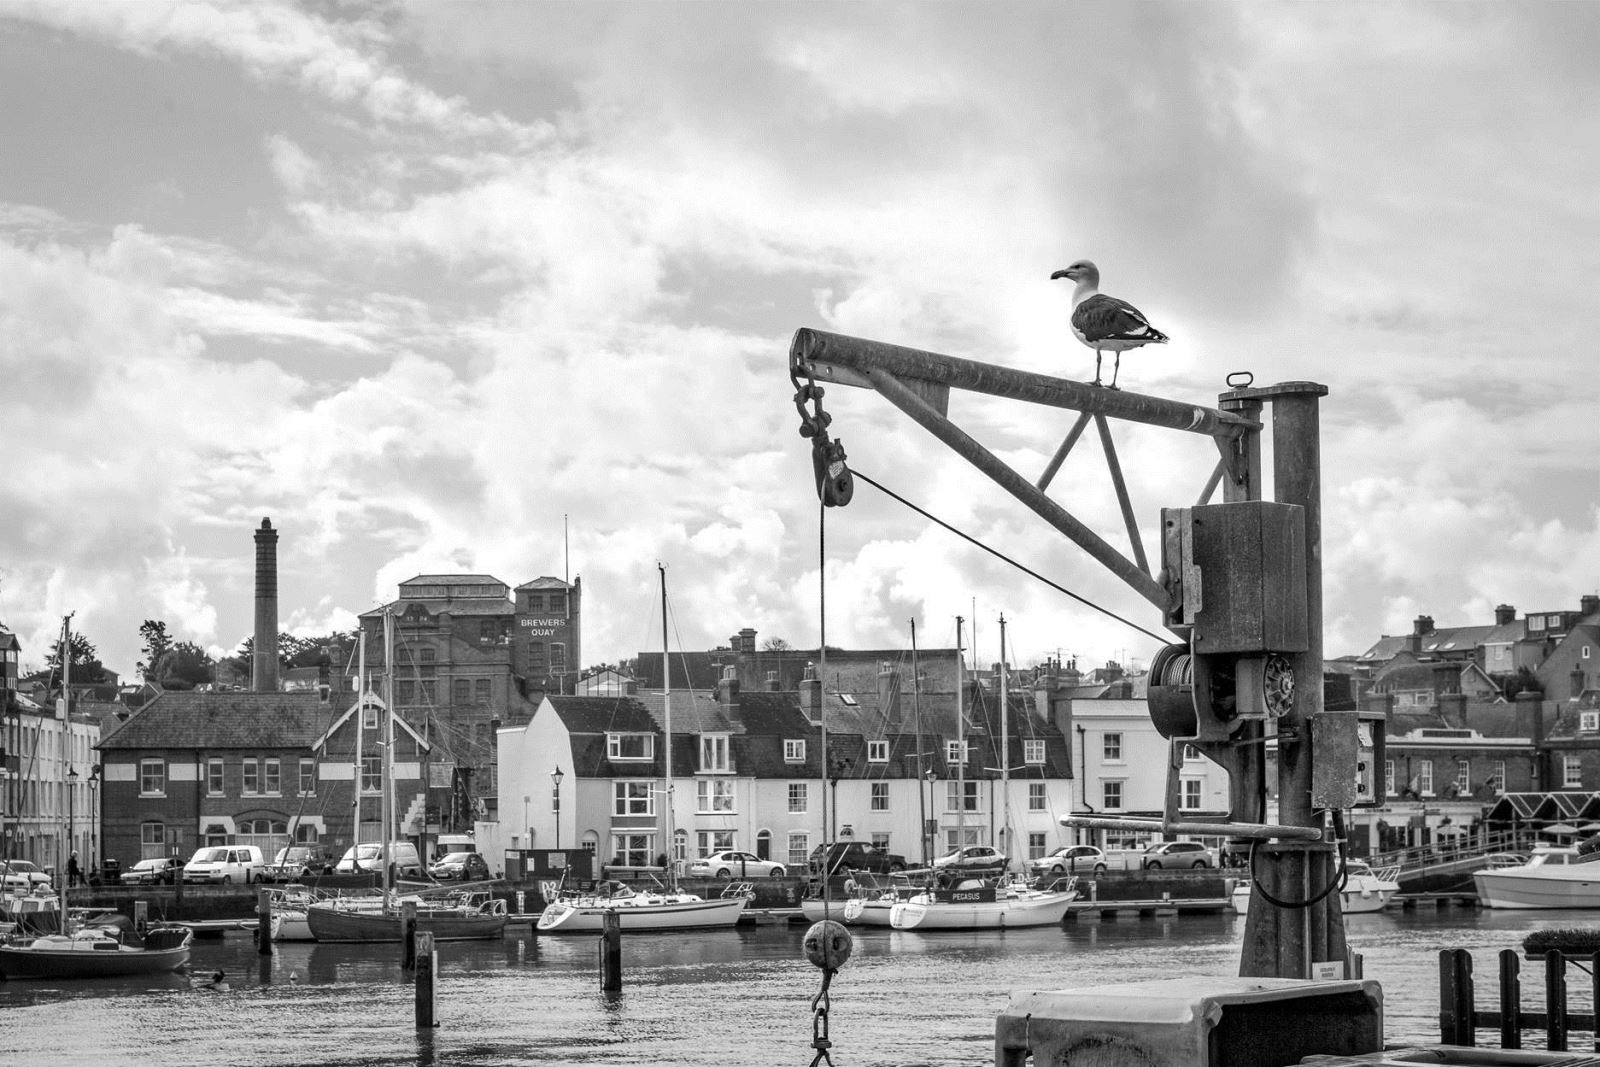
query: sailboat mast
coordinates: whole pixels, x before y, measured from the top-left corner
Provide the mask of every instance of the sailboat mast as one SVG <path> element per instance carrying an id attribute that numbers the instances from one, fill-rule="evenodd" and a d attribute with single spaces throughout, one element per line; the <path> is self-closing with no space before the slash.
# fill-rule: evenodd
<path id="1" fill-rule="evenodd" d="M 673 780 L 672 717 L 667 592 L 664 564 L 658 562 L 661 591 L 662 647 L 665 751 L 664 768 L 665 840 L 662 852 L 667 858 L 668 872 L 675 872 L 675 851 L 673 815 Z"/>
<path id="2" fill-rule="evenodd" d="M 924 740 L 920 708 L 920 679 L 915 619 L 910 621 L 910 631 L 912 656 L 914 725 L 916 734 L 917 767 L 916 784 L 919 800 L 919 837 L 921 844 L 922 864 L 925 868 L 930 863 L 929 848 L 929 834 L 927 828 L 927 798 L 923 790 L 925 753 L 923 748 Z"/>
<path id="3" fill-rule="evenodd" d="M 391 827 L 393 816 L 392 792 L 393 780 L 392 752 L 393 748 L 394 647 L 393 615 L 386 610 L 384 617 L 385 654 L 384 694 L 385 712 L 382 729 L 383 733 L 381 765 L 382 790 L 380 803 L 381 819 L 380 858 L 383 868 L 385 894 L 392 888 L 390 842 L 393 838 Z"/>
<path id="4" fill-rule="evenodd" d="M 956 616 L 957 687 L 956 698 L 958 753 L 958 837 L 956 848 L 966 847 L 965 819 L 966 807 L 965 778 L 966 758 L 963 660 L 964 654 L 962 636 L 963 617 Z"/>
<path id="5" fill-rule="evenodd" d="M 1012 830 L 1010 821 L 1009 764 L 1008 672 L 1006 653 L 1006 623 L 1003 614 L 999 617 L 1000 637 L 1000 678 L 999 683 L 1000 705 L 1000 751 L 1002 822 L 1002 830 L 1008 862 L 1013 851 Z"/>
<path id="6" fill-rule="evenodd" d="M 368 686 L 366 660 L 366 633 L 361 631 L 358 646 L 358 698 L 356 712 L 354 771 L 354 824 L 352 836 L 352 846 L 360 845 L 361 819 L 362 777 L 364 762 L 364 722 L 368 696 Z"/>

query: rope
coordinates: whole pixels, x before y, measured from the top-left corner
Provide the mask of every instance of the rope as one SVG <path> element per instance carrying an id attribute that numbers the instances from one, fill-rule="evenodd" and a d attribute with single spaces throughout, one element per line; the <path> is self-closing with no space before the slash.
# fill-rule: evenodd
<path id="1" fill-rule="evenodd" d="M 1083 604 L 1165 645 L 1171 643 L 1172 637 L 1157 634 L 1079 595 L 1034 571 L 1027 566 L 967 534 L 889 489 L 869 476 L 857 469 L 852 474 L 927 519 L 1046 585 Z"/>

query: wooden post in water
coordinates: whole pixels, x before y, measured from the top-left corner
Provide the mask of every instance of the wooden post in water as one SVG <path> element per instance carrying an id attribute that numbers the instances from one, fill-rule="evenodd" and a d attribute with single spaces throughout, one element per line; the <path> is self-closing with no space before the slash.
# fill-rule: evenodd
<path id="1" fill-rule="evenodd" d="M 431 946 L 431 934 L 419 935 L 417 927 L 417 901 L 407 901 L 402 904 L 401 915 L 401 926 L 403 949 L 403 969 L 410 970 L 417 966 L 419 949 L 419 936 L 427 936 Z"/>
<path id="2" fill-rule="evenodd" d="M 621 933 L 620 915 L 614 910 L 608 910 L 603 917 L 603 928 L 600 946 L 601 987 L 603 992 L 620 992 L 622 988 Z"/>
<path id="3" fill-rule="evenodd" d="M 271 891 L 265 888 L 257 887 L 257 903 L 258 921 L 257 932 L 258 954 L 265 957 L 270 957 L 273 953 L 271 931 L 271 906 L 270 899 Z"/>
<path id="4" fill-rule="evenodd" d="M 428 1029 L 436 1027 L 436 1001 L 435 978 L 437 970 L 437 955 L 432 932 L 416 933 L 413 928 L 415 939 L 415 1016 L 417 1029 Z M 414 929 L 415 917 L 413 904 L 412 922 Z"/>

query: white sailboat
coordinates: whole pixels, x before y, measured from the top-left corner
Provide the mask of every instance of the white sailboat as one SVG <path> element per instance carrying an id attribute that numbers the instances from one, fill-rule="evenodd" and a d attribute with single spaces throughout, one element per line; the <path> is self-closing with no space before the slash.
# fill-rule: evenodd
<path id="1" fill-rule="evenodd" d="M 1001 880 L 971 879 L 931 888 L 889 905 L 889 925 L 896 929 L 999 929 L 1060 924 L 1076 894 L 1075 878 L 1056 882 L 1042 889 L 1017 874 L 1008 872 Z M 1005 839 L 1008 867 L 1013 861 L 1014 833 L 1010 823 L 1009 786 L 1009 721 L 1004 617 L 1000 621 L 1001 634 L 1000 687 L 1000 749 L 1001 796 L 1005 809 Z"/>
<path id="2" fill-rule="evenodd" d="M 719 897 L 708 899 L 678 888 L 675 864 L 668 863 L 668 884 L 656 890 L 637 891 L 617 881 L 605 881 L 593 889 L 582 893 L 560 893 L 544 907 L 535 928 L 542 933 L 596 932 L 603 929 L 606 915 L 615 913 L 626 931 L 730 928 L 736 924 L 754 892 L 749 882 L 729 882 Z M 664 763 L 665 831 L 669 849 L 673 838 L 673 780 L 671 696 L 665 567 L 659 563 L 662 617 L 665 758 Z"/>

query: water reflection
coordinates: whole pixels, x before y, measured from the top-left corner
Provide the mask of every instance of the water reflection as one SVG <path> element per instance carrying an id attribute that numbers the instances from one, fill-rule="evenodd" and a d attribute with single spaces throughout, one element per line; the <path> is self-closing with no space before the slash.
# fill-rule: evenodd
<path id="1" fill-rule="evenodd" d="M 600 989 L 595 936 L 536 939 L 518 929 L 502 941 L 439 944 L 437 1031 L 416 1030 L 412 979 L 401 969 L 399 945 L 279 944 L 271 957 L 259 957 L 247 931 L 195 944 L 192 972 L 226 971 L 230 993 L 201 993 L 182 974 L 66 983 L 0 982 L 0 1062 L 81 1057 L 95 1063 L 197 1067 L 216 1063 L 218 1025 L 226 1021 L 229 1063 L 389 1065 L 646 1064 L 718 1065 L 756 1060 L 810 1060 L 811 1006 L 821 974 L 802 959 L 803 924 L 697 934 L 624 936 L 624 989 L 607 996 Z M 1016 989 L 1062 989 L 1179 975 L 1236 975 L 1243 921 L 1230 915 L 1183 915 L 997 932 L 856 930 L 856 953 L 831 985 L 830 1033 L 839 1063 L 948 1065 L 992 1063 L 994 1018 Z M 1492 954 L 1542 927 L 1592 924 L 1588 913 L 1511 913 L 1454 909 L 1437 913 L 1396 911 L 1349 917 L 1347 939 L 1365 958 L 1366 975 L 1383 983 L 1389 1042 L 1438 1042 L 1438 950 L 1465 946 L 1479 957 L 1479 973 L 1492 974 Z M 1587 982 L 1573 980 L 1574 1011 L 1587 1011 Z"/>

